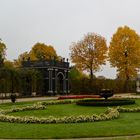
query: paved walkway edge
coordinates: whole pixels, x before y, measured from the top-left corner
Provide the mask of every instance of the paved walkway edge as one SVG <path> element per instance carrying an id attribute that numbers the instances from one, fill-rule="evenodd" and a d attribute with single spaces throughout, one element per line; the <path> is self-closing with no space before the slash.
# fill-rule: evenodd
<path id="1" fill-rule="evenodd" d="M 64 139 L 44 139 L 46 138 L 38 139 L 39 138 L 35 139 L 27 139 L 29 138 L 21 139 L 13 139 L 15 138 L 11 139 L 9 138 L 7 139 L 3 138 L 5 139 L 0 139 L 1 140 L 113 140 L 118 139 L 129 140 L 133 140 L 133 138 L 140 138 L 140 135 L 131 135 L 129 136 L 119 136 L 105 137 L 101 137 L 87 138 L 74 138 L 68 139 L 70 138 Z"/>

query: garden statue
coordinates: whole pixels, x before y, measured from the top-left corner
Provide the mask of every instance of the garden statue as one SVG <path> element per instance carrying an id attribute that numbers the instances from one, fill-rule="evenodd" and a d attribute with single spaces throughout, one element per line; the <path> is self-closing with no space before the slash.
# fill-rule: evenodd
<path id="1" fill-rule="evenodd" d="M 10 95 L 12 103 L 15 103 L 16 99 L 16 94 L 11 94 L 11 97 Z"/>

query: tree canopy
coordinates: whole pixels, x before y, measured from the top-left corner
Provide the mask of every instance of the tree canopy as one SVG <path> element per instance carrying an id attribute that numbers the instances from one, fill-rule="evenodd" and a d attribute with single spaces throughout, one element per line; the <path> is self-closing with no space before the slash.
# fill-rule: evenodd
<path id="1" fill-rule="evenodd" d="M 15 66 L 20 66 L 22 61 L 25 60 L 26 60 L 30 59 L 31 61 L 38 60 L 44 60 L 57 59 L 55 60 L 60 59 L 60 56 L 57 56 L 57 54 L 53 46 L 44 44 L 45 43 L 36 43 L 28 53 L 27 51 L 19 55 L 17 60 L 14 62 Z"/>
<path id="2" fill-rule="evenodd" d="M 28 52 L 25 52 L 21 54 L 17 57 L 19 58 L 14 61 L 14 66 L 17 67 L 21 66 L 21 62 L 24 60 L 28 60 L 28 59 L 30 56 Z"/>
<path id="3" fill-rule="evenodd" d="M 101 65 L 104 64 L 107 57 L 107 47 L 105 38 L 97 34 L 93 33 L 87 33 L 89 34 L 85 35 L 83 39 L 77 42 L 74 42 L 71 46 L 70 48 L 71 52 L 71 59 L 74 64 L 75 62 L 75 66 L 80 70 L 87 70 L 85 71 L 90 72 L 90 78 L 93 79 L 93 72 L 95 72 L 99 70 Z"/>
<path id="4" fill-rule="evenodd" d="M 6 49 L 6 45 L 3 43 L 1 39 L 0 40 L 0 66 L 1 66 L 5 58 L 6 52 L 5 54 Z"/>
<path id="5" fill-rule="evenodd" d="M 137 73 L 140 66 L 140 38 L 138 34 L 132 29 L 126 26 L 122 27 L 119 27 L 116 32 L 113 36 L 110 43 L 109 50 L 109 60 L 111 64 L 112 67 L 116 67 L 117 68 L 118 76 L 123 79 L 128 80 L 136 76 Z"/>
<path id="6" fill-rule="evenodd" d="M 33 60 L 49 60 L 51 58 L 57 59 L 58 57 L 54 48 L 52 47 L 54 46 L 43 44 L 45 43 L 36 43 L 32 48 L 30 52 L 29 53 L 30 59 Z"/>

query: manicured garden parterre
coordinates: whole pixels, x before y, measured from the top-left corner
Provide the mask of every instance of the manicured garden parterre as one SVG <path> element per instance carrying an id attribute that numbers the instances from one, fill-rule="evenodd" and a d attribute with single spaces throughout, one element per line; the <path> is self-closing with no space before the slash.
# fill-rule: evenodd
<path id="1" fill-rule="evenodd" d="M 140 134 L 140 112 L 129 112 L 124 113 L 120 113 L 119 118 L 106 121 L 87 122 L 81 123 L 64 123 L 52 124 L 22 123 L 18 123 L 0 122 L 0 138 L 66 138 L 87 137 L 91 137 L 108 136 L 125 135 L 129 135 Z M 33 110 L 23 111 L 8 113 L 8 115 L 17 116 L 35 116 L 40 118 L 45 117 L 51 116 L 58 117 L 70 116 L 89 115 L 96 114 L 98 115 L 106 111 L 108 107 L 79 106 L 74 103 L 72 104 L 64 104 L 50 105 L 46 105 L 46 109 L 42 110 Z M 17 103 L 13 104 L 9 103 L 0 105 L 0 109 L 6 110 L 14 107 L 15 108 L 22 108 L 27 106 L 31 106 L 36 102 L 26 102 L 24 103 Z M 122 107 L 129 108 L 135 108 L 139 106 L 140 106 L 140 101 L 138 98 L 135 105 L 126 105 Z"/>

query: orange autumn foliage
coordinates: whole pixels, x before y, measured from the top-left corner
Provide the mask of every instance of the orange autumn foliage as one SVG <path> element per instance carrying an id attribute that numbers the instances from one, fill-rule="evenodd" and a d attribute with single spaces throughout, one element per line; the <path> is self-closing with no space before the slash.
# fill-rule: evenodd
<path id="1" fill-rule="evenodd" d="M 139 68 L 140 68 L 140 36 L 133 30 L 126 26 L 122 27 L 119 27 L 116 32 L 113 36 L 110 43 L 109 50 L 109 60 L 110 62 L 112 67 L 116 67 L 117 68 L 118 76 L 123 79 L 126 80 L 128 80 L 135 77 L 137 73 Z"/>
<path id="2" fill-rule="evenodd" d="M 107 57 L 107 47 L 105 38 L 97 34 L 93 33 L 87 33 L 89 34 L 85 35 L 83 39 L 77 42 L 74 42 L 71 46 L 70 48 L 71 52 L 71 59 L 72 61 L 79 70 L 90 72 L 90 77 L 92 80 L 93 76 L 93 72 L 95 72 L 99 70 L 101 65 L 104 64 Z"/>

